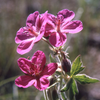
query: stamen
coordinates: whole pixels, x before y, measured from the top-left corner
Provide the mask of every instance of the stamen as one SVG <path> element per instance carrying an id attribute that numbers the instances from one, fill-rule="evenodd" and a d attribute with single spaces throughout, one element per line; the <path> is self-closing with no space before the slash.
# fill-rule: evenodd
<path id="1" fill-rule="evenodd" d="M 29 28 L 28 31 L 35 36 L 39 36 L 38 35 L 32 28 Z"/>
<path id="2" fill-rule="evenodd" d="M 57 32 L 60 32 L 60 26 L 61 22 L 60 19 L 58 19 L 57 24 Z"/>
<path id="3" fill-rule="evenodd" d="M 30 57 L 30 56 L 28 56 L 27 58 L 29 61 Z"/>

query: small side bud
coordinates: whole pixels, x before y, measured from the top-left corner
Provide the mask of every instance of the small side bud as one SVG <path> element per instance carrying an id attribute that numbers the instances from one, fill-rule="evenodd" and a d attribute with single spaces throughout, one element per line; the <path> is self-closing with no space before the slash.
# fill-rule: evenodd
<path id="1" fill-rule="evenodd" d="M 57 86 L 55 85 L 51 87 L 52 88 L 47 89 L 47 93 L 48 97 L 49 100 L 57 100 L 58 99 Z M 52 76 L 48 76 L 50 77 L 48 78 L 50 82 L 50 85 L 49 86 L 53 85 L 56 81 L 56 78 Z"/>
<path id="2" fill-rule="evenodd" d="M 71 64 L 69 59 L 65 58 L 62 60 L 62 67 L 63 71 L 67 72 L 65 73 L 70 72 L 71 68 Z"/>
<path id="3" fill-rule="evenodd" d="M 54 89 L 52 92 L 52 96 L 53 100 L 55 100 L 59 99 L 58 96 L 57 90 Z"/>
<path id="4" fill-rule="evenodd" d="M 48 78 L 50 82 L 49 86 L 55 83 L 56 82 L 56 78 L 52 76 L 49 76 Z"/>

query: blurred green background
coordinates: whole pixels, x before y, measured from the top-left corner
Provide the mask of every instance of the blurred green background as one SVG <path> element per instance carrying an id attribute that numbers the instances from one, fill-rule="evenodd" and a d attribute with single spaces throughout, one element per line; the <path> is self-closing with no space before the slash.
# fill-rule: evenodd
<path id="1" fill-rule="evenodd" d="M 77 55 L 78 56 L 80 53 L 84 66 L 86 66 L 84 73 L 92 77 L 100 79 L 100 0 L 0 0 L 0 100 L 44 100 L 43 97 L 43 93 L 35 89 L 34 87 L 30 87 L 26 89 L 19 88 L 15 86 L 14 81 L 15 78 L 22 73 L 17 64 L 17 60 L 20 56 L 21 57 L 18 53 L 17 55 L 16 49 L 18 45 L 16 44 L 15 43 L 14 39 L 19 28 L 25 26 L 26 19 L 29 14 L 32 13 L 37 10 L 41 13 L 43 13 L 48 10 L 48 12 L 53 14 L 56 15 L 58 11 L 62 10 L 63 9 L 68 9 L 74 11 L 76 15 L 74 19 L 77 20 L 82 20 L 84 29 L 79 33 L 74 35 L 68 35 L 68 39 L 65 47 L 69 46 L 68 50 L 71 61 L 73 61 Z M 76 100 L 100 100 L 100 83 L 94 83 L 96 84 L 86 85 L 82 85 L 78 84 L 79 90 L 79 94 L 76 95 Z M 33 55 L 34 52 L 39 49 L 45 52 L 47 58 L 47 62 L 49 62 L 49 60 L 48 56 L 51 51 L 49 49 L 47 44 L 43 42 L 39 42 L 39 43 L 35 45 L 33 49 L 28 53 L 22 56 L 27 57 Z M 9 82 L 7 81 L 12 80 Z"/>

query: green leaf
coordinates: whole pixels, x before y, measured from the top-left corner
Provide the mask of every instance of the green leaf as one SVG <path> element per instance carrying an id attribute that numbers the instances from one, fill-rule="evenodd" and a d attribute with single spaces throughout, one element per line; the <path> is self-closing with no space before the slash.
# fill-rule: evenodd
<path id="1" fill-rule="evenodd" d="M 77 57 L 76 58 L 73 63 L 72 66 L 70 73 L 71 75 L 75 75 L 82 71 L 85 67 L 82 67 L 82 63 L 80 59 L 80 55 Z"/>
<path id="2" fill-rule="evenodd" d="M 65 85 L 61 90 L 61 92 L 65 92 L 65 91 L 69 90 L 69 96 L 70 100 L 73 100 L 76 93 L 78 93 L 78 90 L 76 81 L 72 78 L 71 78 L 69 82 L 67 83 L 69 84 L 65 84 Z"/>
<path id="3" fill-rule="evenodd" d="M 50 58 L 50 62 L 56 62 L 55 58 L 50 54 L 49 56 Z"/>
<path id="4" fill-rule="evenodd" d="M 89 76 L 88 76 L 85 74 L 78 74 L 73 77 L 73 78 L 77 81 L 82 84 L 86 84 L 99 82 L 99 80 L 95 78 L 93 78 Z"/>
<path id="5" fill-rule="evenodd" d="M 66 96 L 65 96 L 64 92 L 61 92 L 61 95 L 63 100 L 67 100 Z"/>
<path id="6" fill-rule="evenodd" d="M 77 83 L 76 83 L 74 79 L 72 79 L 72 84 L 71 82 L 70 90 L 71 88 L 74 95 L 77 93 L 78 93 Z"/>
<path id="7" fill-rule="evenodd" d="M 67 91 L 70 87 L 72 82 L 72 79 L 70 79 L 68 83 L 64 85 L 64 86 L 61 90 L 61 92 Z"/>
<path id="8" fill-rule="evenodd" d="M 71 85 L 69 89 L 69 96 L 70 100 L 73 100 L 75 95 L 78 93 L 77 83 L 76 83 L 74 79 L 72 79 L 72 81 Z"/>

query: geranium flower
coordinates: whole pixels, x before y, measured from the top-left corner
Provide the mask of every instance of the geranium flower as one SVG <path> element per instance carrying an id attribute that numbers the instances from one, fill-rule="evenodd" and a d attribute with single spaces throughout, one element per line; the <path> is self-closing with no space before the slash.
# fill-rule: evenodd
<path id="1" fill-rule="evenodd" d="M 28 16 L 26 22 L 26 26 L 21 28 L 17 31 L 17 34 L 15 38 L 15 42 L 20 45 L 18 46 L 17 51 L 19 54 L 24 54 L 28 52 L 32 49 L 33 45 L 40 40 L 41 40 L 41 39 L 44 34 L 44 30 L 43 23 L 46 21 L 44 20 L 45 18 L 46 13 L 40 15 L 38 11 L 37 11 L 33 13 Z"/>
<path id="2" fill-rule="evenodd" d="M 66 34 L 69 33 L 76 33 L 80 32 L 83 28 L 82 22 L 78 20 L 71 21 L 74 17 L 75 15 L 73 11 L 70 11 L 66 9 L 65 9 L 63 10 L 62 10 L 58 12 L 57 17 L 53 16 L 55 15 L 49 14 L 48 13 L 48 18 L 50 21 L 46 23 L 45 28 L 45 32 L 44 36 L 47 37 L 49 36 L 49 40 L 52 45 L 56 47 L 62 46 L 66 41 L 67 39 Z"/>
<path id="3" fill-rule="evenodd" d="M 49 85 L 49 80 L 46 78 L 51 75 L 55 72 L 57 68 L 57 64 L 55 63 L 51 63 L 47 65 L 45 65 L 46 61 L 46 59 L 45 54 L 41 51 L 38 50 L 33 56 L 31 60 L 30 60 L 23 58 L 19 58 L 18 60 L 18 64 L 20 68 L 24 73 L 26 75 L 20 76 L 15 80 L 15 84 L 19 87 L 28 88 L 26 87 L 33 86 L 37 88 L 37 89 L 41 91 L 42 90 L 46 89 Z"/>

